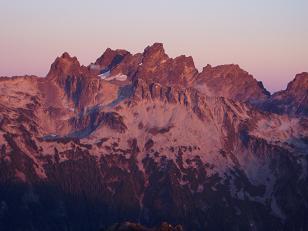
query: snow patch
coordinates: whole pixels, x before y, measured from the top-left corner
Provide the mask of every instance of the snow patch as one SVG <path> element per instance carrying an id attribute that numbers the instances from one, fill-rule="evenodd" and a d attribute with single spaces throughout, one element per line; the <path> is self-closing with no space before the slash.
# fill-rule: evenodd
<path id="1" fill-rule="evenodd" d="M 110 74 L 110 70 L 109 70 L 105 72 L 104 72 L 99 75 L 98 76 L 103 79 L 108 78 L 109 77 L 111 73 Z"/>
<path id="2" fill-rule="evenodd" d="M 118 74 L 113 76 L 110 75 L 110 71 L 108 71 L 98 76 L 100 77 L 100 78 L 107 81 L 117 80 L 119 81 L 123 81 L 127 80 L 127 75 L 122 74 Z"/>

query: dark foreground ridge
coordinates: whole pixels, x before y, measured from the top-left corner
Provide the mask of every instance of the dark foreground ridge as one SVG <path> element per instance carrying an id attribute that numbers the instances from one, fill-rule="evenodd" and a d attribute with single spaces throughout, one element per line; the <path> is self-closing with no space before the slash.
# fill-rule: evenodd
<path id="1" fill-rule="evenodd" d="M 119 224 L 115 224 L 111 226 L 106 229 L 102 229 L 101 231 L 183 231 L 183 230 L 182 226 L 179 225 L 173 226 L 167 223 L 162 223 L 159 227 L 155 228 L 147 228 L 139 224 L 127 222 Z"/>

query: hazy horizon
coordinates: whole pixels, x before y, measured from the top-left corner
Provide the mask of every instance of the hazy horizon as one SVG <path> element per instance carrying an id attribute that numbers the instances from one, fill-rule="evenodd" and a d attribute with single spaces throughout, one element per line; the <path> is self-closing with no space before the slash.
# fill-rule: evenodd
<path id="1" fill-rule="evenodd" d="M 183 54 L 193 57 L 197 68 L 201 70 L 206 64 L 217 65 L 236 63 L 250 73 L 258 80 L 262 81 L 265 87 L 272 92 L 286 88 L 287 83 L 293 79 L 296 73 L 308 72 L 308 26 L 307 1 L 301 0 L 294 1 L 280 0 L 267 1 L 263 0 L 256 2 L 240 0 L 236 2 L 231 2 L 224 0 L 214 2 L 197 0 L 190 1 L 160 0 L 153 2 L 147 2 L 139 0 L 125 1 L 101 1 L 95 0 L 86 2 L 79 0 L 55 1 L 47 2 L 35 0 L 23 1 L 11 1 L 5 0 L 0 2 L 1 36 L 0 48 L 1 52 L 0 65 L 0 76 L 8 76 L 30 74 L 45 76 L 55 58 L 66 51 L 78 58 L 81 64 L 87 65 L 95 60 L 109 47 L 113 49 L 125 49 L 133 53 L 142 52 L 145 47 L 156 42 L 163 42 L 167 54 L 172 58 Z"/>

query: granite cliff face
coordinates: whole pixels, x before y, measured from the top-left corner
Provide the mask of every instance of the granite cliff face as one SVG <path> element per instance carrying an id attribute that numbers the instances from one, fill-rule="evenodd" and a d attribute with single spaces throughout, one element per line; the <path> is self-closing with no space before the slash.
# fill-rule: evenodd
<path id="1" fill-rule="evenodd" d="M 307 230 L 308 196 L 307 160 L 308 156 L 307 73 L 300 74 L 288 85 L 287 90 L 270 95 L 262 85 L 237 65 L 206 66 L 200 74 L 195 67 L 191 57 L 169 58 L 161 44 L 157 43 L 146 48 L 143 53 L 132 54 L 127 51 L 107 49 L 101 57 L 87 67 L 80 65 L 77 59 L 65 53 L 54 61 L 46 78 L 31 76 L 0 78 L 0 226 L 7 230 L 103 230 L 115 223 L 130 221 L 143 224 L 150 227 L 158 227 L 164 221 L 187 230 Z M 130 223 L 125 223 L 114 228 L 128 227 L 146 228 Z"/>

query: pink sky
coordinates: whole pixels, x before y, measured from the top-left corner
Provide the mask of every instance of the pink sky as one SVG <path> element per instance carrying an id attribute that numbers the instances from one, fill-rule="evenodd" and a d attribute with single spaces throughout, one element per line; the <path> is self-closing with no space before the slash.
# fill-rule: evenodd
<path id="1" fill-rule="evenodd" d="M 236 63 L 262 81 L 267 89 L 271 92 L 284 89 L 289 81 L 293 79 L 296 73 L 308 71 L 308 15 L 306 11 L 308 7 L 308 1 L 300 0 L 295 1 L 279 0 L 253 2 L 241 0 L 234 2 L 223 0 L 217 2 L 196 0 L 188 1 L 179 1 L 171 0 L 167 2 L 162 0 L 147 2 L 139 0 L 125 1 L 75 1 L 71 0 L 63 1 L 57 0 L 48 2 L 35 0 L 23 1 L 14 1 L 5 0 L 0 2 L 1 39 L 0 44 L 0 76 L 6 76 L 32 74 L 43 76 L 48 72 L 50 65 L 56 57 L 67 51 L 78 58 L 82 64 L 87 65 L 101 55 L 107 47 L 127 49 L 133 53 L 142 52 L 145 47 L 155 42 L 164 42 L 166 52 L 172 57 L 183 54 L 193 56 L 195 63 L 199 70 L 207 64 L 215 65 Z"/>

